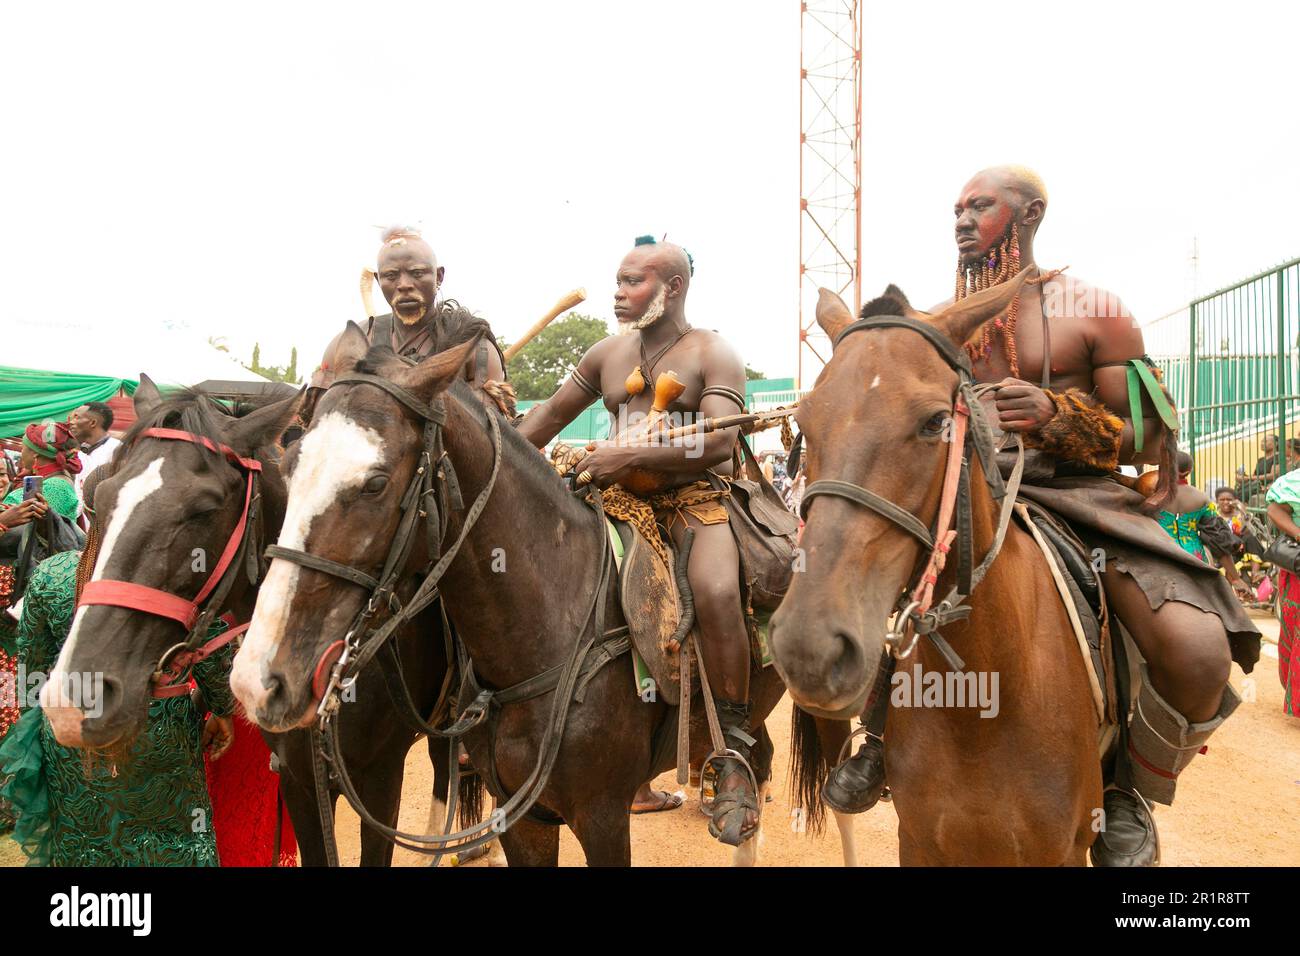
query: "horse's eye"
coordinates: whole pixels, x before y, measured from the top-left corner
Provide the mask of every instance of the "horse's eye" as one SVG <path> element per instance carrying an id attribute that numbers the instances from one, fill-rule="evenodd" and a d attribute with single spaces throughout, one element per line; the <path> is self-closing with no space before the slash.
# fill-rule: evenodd
<path id="1" fill-rule="evenodd" d="M 923 425 L 921 431 L 924 436 L 929 437 L 936 437 L 942 434 L 950 418 L 950 414 L 946 411 L 934 413 Z"/>
<path id="2" fill-rule="evenodd" d="M 186 515 L 185 521 L 189 522 L 199 522 L 211 518 L 217 512 L 218 508 L 208 508 L 206 509 L 193 511 Z"/>
<path id="3" fill-rule="evenodd" d="M 388 483 L 388 477 L 384 475 L 375 475 L 368 479 L 363 486 L 362 494 L 367 495 L 377 495 L 383 492 Z"/>

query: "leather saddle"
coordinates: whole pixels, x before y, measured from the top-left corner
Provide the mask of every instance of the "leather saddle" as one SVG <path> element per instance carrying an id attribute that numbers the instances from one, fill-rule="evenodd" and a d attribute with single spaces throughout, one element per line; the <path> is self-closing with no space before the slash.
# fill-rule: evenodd
<path id="1" fill-rule="evenodd" d="M 678 629 L 681 619 L 680 593 L 676 583 L 674 551 L 667 547 L 668 563 L 633 526 L 627 523 L 607 516 L 611 532 L 617 539 L 615 549 L 616 557 L 620 552 L 618 589 L 620 602 L 634 650 L 648 675 L 639 672 L 637 692 L 645 696 L 647 675 L 655 698 L 675 707 L 680 701 L 680 658 L 671 641 Z"/>

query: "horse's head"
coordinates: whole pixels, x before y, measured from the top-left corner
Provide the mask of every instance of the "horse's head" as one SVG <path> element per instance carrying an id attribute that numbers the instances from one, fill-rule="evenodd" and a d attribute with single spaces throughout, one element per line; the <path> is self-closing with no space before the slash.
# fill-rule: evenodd
<path id="1" fill-rule="evenodd" d="M 200 392 L 186 391 L 165 398 L 144 374 L 134 397 L 137 419 L 111 464 L 97 470 L 102 476 L 93 490 L 93 525 L 88 547 L 96 550 L 90 582 L 121 582 L 155 591 L 145 599 L 161 605 L 195 600 L 210 580 L 244 513 L 248 473 L 219 448 L 226 446 L 234 455 L 252 459 L 260 448 L 271 445 L 293 415 L 297 397 L 270 404 L 236 420 Z M 106 603 L 81 603 L 57 663 L 41 692 L 41 702 L 60 744 L 104 748 L 131 741 L 146 722 L 155 672 L 164 653 L 187 639 L 186 628 L 175 619 L 116 604 L 111 596 Z M 165 429 L 188 434 L 212 444 L 163 438 L 150 433 Z M 235 592 L 242 586 L 244 567 L 231 567 Z"/>
<path id="2" fill-rule="evenodd" d="M 310 425 L 283 462 L 289 488 L 279 547 L 379 578 L 398 532 L 403 506 L 424 450 L 424 420 L 395 396 L 373 384 L 339 381 L 319 400 Z M 259 594 L 255 611 L 232 671 L 232 688 L 249 716 L 267 730 L 282 731 L 310 724 L 320 695 L 320 677 L 327 677 L 341 650 L 348 628 L 371 596 L 367 586 L 297 561 L 275 556 Z M 357 373 L 390 381 L 421 403 L 430 403 L 454 381 L 478 340 L 477 336 L 410 367 L 386 347 L 371 348 L 362 330 L 350 322 L 336 351 L 339 380 Z M 417 528 L 416 541 L 423 539 L 423 528 Z"/>
<path id="3" fill-rule="evenodd" d="M 812 392 L 800 402 L 797 420 L 805 441 L 806 482 L 829 479 L 855 484 L 891 502 L 933 529 L 939 504 L 959 375 L 924 336 L 904 327 L 871 328 L 835 340 L 855 319 L 839 298 L 823 288 L 817 309 L 817 322 L 836 345 Z M 770 625 L 775 661 L 796 703 L 805 710 L 828 717 L 849 717 L 862 711 L 884 649 L 887 621 L 924 556 L 918 541 L 880 513 L 839 496 L 821 495 L 809 501 L 801 542 L 806 561 Z M 861 316 L 896 315 L 932 323 L 958 348 L 966 344 L 990 318 L 1004 313 L 1025 281 L 1027 270 L 1013 280 L 965 299 L 933 315 L 916 312 L 895 286 L 864 307 Z"/>

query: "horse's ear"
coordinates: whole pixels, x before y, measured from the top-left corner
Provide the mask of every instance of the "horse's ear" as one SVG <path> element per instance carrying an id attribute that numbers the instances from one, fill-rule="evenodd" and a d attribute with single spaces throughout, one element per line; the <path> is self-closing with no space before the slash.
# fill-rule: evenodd
<path id="1" fill-rule="evenodd" d="M 430 402 L 437 395 L 448 388 L 466 364 L 481 338 L 481 333 L 460 344 L 428 357 L 416 366 L 402 369 L 393 375 L 393 380 L 425 402 Z"/>
<path id="2" fill-rule="evenodd" d="M 296 395 L 271 403 L 229 423 L 225 429 L 226 441 L 234 450 L 245 456 L 252 456 L 258 449 L 272 445 L 284 431 L 297 413 L 306 392 L 305 386 Z"/>
<path id="3" fill-rule="evenodd" d="M 1031 269 L 1027 267 L 1010 280 L 962 299 L 934 314 L 931 321 L 940 328 L 955 345 L 963 346 L 974 337 L 988 320 L 1006 313 L 1015 298 L 1021 291 Z"/>
<path id="4" fill-rule="evenodd" d="M 832 291 L 823 287 L 819 289 L 819 297 L 815 313 L 817 323 L 833 343 L 839 333 L 853 321 L 853 315 L 851 311 L 838 295 Z"/>
<path id="5" fill-rule="evenodd" d="M 162 402 L 162 396 L 156 385 L 145 373 L 141 372 L 139 378 L 139 383 L 133 395 L 133 405 L 137 419 L 145 417 L 152 409 Z"/>
<path id="6" fill-rule="evenodd" d="M 357 323 L 349 321 L 344 331 L 336 338 L 327 351 L 328 361 L 337 372 L 351 371 L 368 352 L 371 344 L 365 333 Z"/>

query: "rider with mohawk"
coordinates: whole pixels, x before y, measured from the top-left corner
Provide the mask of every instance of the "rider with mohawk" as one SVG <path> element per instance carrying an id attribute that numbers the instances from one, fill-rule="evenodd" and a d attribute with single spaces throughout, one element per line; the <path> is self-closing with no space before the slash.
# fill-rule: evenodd
<path id="1" fill-rule="evenodd" d="M 553 396 L 530 411 L 517 430 L 541 449 L 597 397 L 614 417 L 644 414 L 651 410 L 656 371 L 673 370 L 686 389 L 668 410 L 675 415 L 715 417 L 744 411 L 745 370 L 740 355 L 715 332 L 690 326 L 684 310 L 694 265 L 688 253 L 679 246 L 642 235 L 617 271 L 614 310 L 621 332 L 593 345 Z M 704 660 L 726 743 L 748 762 L 755 741 L 749 723 L 750 641 L 740 589 L 740 557 L 726 511 L 730 491 L 709 481 L 709 474 L 730 476 L 739 428 L 710 432 L 697 445 L 635 445 L 604 442 L 573 467 L 575 471 L 602 489 L 621 484 L 634 472 L 642 469 L 670 474 L 668 491 L 650 497 L 654 517 L 679 544 L 687 527 L 695 530 L 688 566 Z M 739 845 L 756 833 L 759 806 L 747 768 L 730 756 L 721 762 L 709 828 L 711 834 L 729 845 Z"/>
<path id="2" fill-rule="evenodd" d="M 995 400 L 999 428 L 1022 433 L 1029 450 L 1021 495 L 1057 515 L 1106 563 L 1099 578 L 1110 611 L 1125 625 L 1145 659 L 1134 717 L 1124 733 L 1104 800 L 1104 827 L 1090 851 L 1094 865 L 1132 866 L 1158 863 L 1158 846 L 1149 801 L 1172 803 L 1178 775 L 1240 701 L 1227 679 L 1234 660 L 1248 672 L 1259 658 L 1259 634 L 1217 570 L 1177 547 L 1152 516 L 1169 502 L 1173 489 L 1176 416 L 1147 359 L 1140 328 L 1115 295 L 1060 272 L 1042 272 L 1034 261 L 1033 242 L 1047 207 L 1046 187 L 1034 172 L 1019 166 L 1001 166 L 981 171 L 965 185 L 954 206 L 957 252 L 955 300 L 1011 280 L 1028 266 L 1031 276 L 1004 315 L 985 324 L 965 346 L 977 381 L 1002 383 Z M 885 783 L 882 735 L 889 696 L 879 692 L 863 714 L 869 736 L 856 755 L 833 770 L 824 792 L 827 802 L 842 812 L 861 812 L 875 804 Z M 1121 464 L 1160 464 L 1160 485 L 1150 499 L 1110 477 Z"/>

